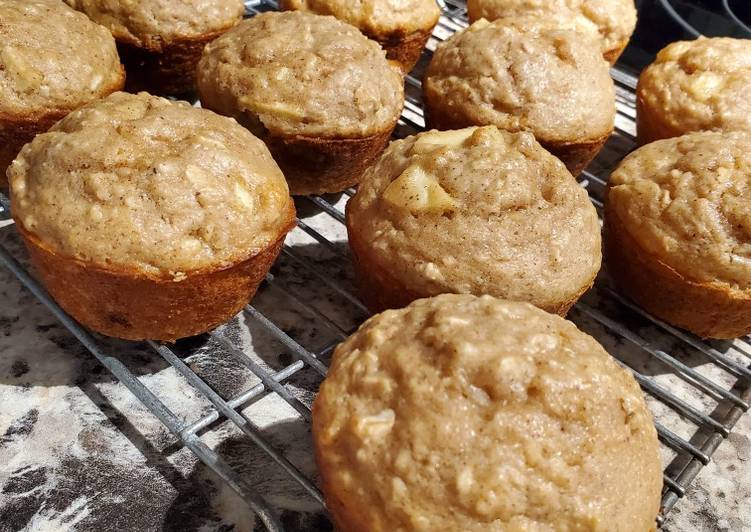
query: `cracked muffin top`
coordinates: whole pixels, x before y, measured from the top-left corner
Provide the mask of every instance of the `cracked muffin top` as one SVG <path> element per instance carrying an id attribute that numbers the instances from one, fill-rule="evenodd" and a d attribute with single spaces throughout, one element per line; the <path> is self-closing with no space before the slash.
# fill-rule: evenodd
<path id="1" fill-rule="evenodd" d="M 568 321 L 524 303 L 509 302 L 486 296 L 442 295 L 374 316 L 336 349 L 328 376 L 321 386 L 313 408 L 313 434 L 324 491 L 336 524 L 343 530 L 391 531 L 396 530 L 425 531 L 591 530 L 624 532 L 653 530 L 660 501 L 662 474 L 656 432 L 637 382 L 595 340 Z"/>
<path id="2" fill-rule="evenodd" d="M 64 0 L 72 7 L 83 12 L 93 20 L 109 29 L 118 40 L 151 49 L 161 49 L 164 42 L 201 36 L 225 30 L 236 24 L 241 18 L 244 12 L 244 0 Z"/>
<path id="3" fill-rule="evenodd" d="M 398 119 L 403 103 L 403 82 L 399 69 L 388 62 L 382 49 L 352 26 L 332 17 L 297 11 L 263 13 L 246 20 L 208 45 L 198 66 L 198 85 L 201 101 L 220 113 L 233 116 L 253 131 L 266 130 L 276 134 L 336 138 L 360 137 L 378 134 L 391 129 Z"/>
<path id="4" fill-rule="evenodd" d="M 432 131 L 392 142 L 376 164 L 367 170 L 356 194 L 347 205 L 347 222 L 353 246 L 366 250 L 368 267 L 394 272 L 418 294 L 434 294 L 446 292 L 490 294 L 509 299 L 529 301 L 542 308 L 552 310 L 577 297 L 594 279 L 601 262 L 601 239 L 597 214 L 587 195 L 559 160 L 543 149 L 528 132 L 514 133 L 488 126 L 443 132 Z"/>
<path id="5" fill-rule="evenodd" d="M 722 282 L 741 289 L 751 288 L 751 132 L 700 132 L 657 141 L 640 148 L 625 158 L 610 177 L 607 204 L 608 210 L 643 250 L 689 279 L 704 282 Z"/>
<path id="6" fill-rule="evenodd" d="M 434 0 L 281 0 L 280 4 L 283 9 L 308 11 L 323 15 L 331 15 L 356 27 L 366 34 L 375 37 L 386 37 L 396 33 L 404 35 L 414 32 L 432 28 L 436 23 L 440 15 L 440 10 Z"/>
<path id="7" fill-rule="evenodd" d="M 722 38 L 700 38 L 693 41 L 681 41 L 670 44 L 658 53 L 656 60 L 642 71 L 637 90 L 638 96 L 652 117 L 665 125 L 674 136 L 691 131 L 708 130 L 751 130 L 751 41 L 744 39 Z"/>
<path id="8" fill-rule="evenodd" d="M 102 268 L 177 278 L 186 273 L 229 266 L 260 251 L 289 229 L 294 211 L 285 180 L 263 142 L 232 120 L 192 106 L 141 93 L 137 95 L 117 93 L 77 110 L 25 146 L 8 171 L 12 195 L 14 217 L 19 225 L 54 253 L 79 259 Z"/>
<path id="9" fill-rule="evenodd" d="M 71 110 L 121 88 L 124 81 L 124 72 L 120 64 L 114 40 L 108 31 L 57 0 L 0 0 L 0 116 L 30 119 L 50 112 Z"/>
<path id="10" fill-rule="evenodd" d="M 468 0 L 467 5 L 470 20 L 474 21 L 483 18 L 490 20 L 520 16 L 533 16 L 553 21 L 558 25 L 564 25 L 585 32 L 596 34 L 601 42 L 601 50 L 603 54 L 621 47 L 630 37 L 636 25 L 637 13 L 633 0 Z"/>
<path id="11" fill-rule="evenodd" d="M 507 130 L 530 130 L 541 141 L 550 143 L 600 139 L 612 131 L 615 116 L 614 87 L 607 64 L 587 36 L 571 30 L 558 28 L 541 19 L 530 18 L 500 19 L 491 23 L 481 20 L 439 45 L 430 63 L 423 86 L 428 104 L 457 127 L 475 124 L 492 124 Z"/>

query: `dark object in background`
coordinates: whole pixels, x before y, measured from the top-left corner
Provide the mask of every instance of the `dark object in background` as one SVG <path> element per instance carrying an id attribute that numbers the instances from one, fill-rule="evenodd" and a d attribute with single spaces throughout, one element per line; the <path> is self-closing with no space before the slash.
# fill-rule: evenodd
<path id="1" fill-rule="evenodd" d="M 619 60 L 619 66 L 632 70 L 636 74 L 654 59 L 656 53 L 669 43 L 675 41 L 692 39 L 702 35 L 710 37 L 725 36 L 740 38 L 751 38 L 751 1 L 747 0 L 637 0 L 638 22 L 630 43 Z"/>

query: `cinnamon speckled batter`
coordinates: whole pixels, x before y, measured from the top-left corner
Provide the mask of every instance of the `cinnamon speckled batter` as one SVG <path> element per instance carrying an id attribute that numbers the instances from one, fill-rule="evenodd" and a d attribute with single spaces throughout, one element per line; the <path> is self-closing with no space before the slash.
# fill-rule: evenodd
<path id="1" fill-rule="evenodd" d="M 694 41 L 683 41 L 672 43 L 659 52 L 655 61 L 644 69 L 640 77 L 637 91 L 638 101 L 639 134 L 643 141 L 649 141 L 699 130 L 751 131 L 751 41 L 744 39 L 722 38 L 701 38 Z"/>
<path id="2" fill-rule="evenodd" d="M 674 269 L 686 279 L 704 282 L 718 281 L 741 289 L 751 288 L 751 133 L 739 132 L 728 133 L 703 132 L 657 141 L 642 147 L 624 159 L 609 179 L 608 206 L 632 238 L 654 258 Z"/>
<path id="3" fill-rule="evenodd" d="M 500 19 L 492 23 L 481 20 L 439 45 L 432 59 L 423 84 L 428 115 L 441 116 L 441 123 L 452 123 L 455 127 L 492 124 L 504 129 L 531 131 L 541 143 L 569 143 L 599 139 L 612 131 L 615 113 L 614 90 L 607 63 L 601 57 L 594 42 L 585 34 L 558 27 L 542 19 L 531 18 Z"/>
<path id="4" fill-rule="evenodd" d="M 116 93 L 101 101 L 81 108 L 26 146 L 9 169 L 14 218 L 55 252 L 113 269 L 124 268 L 153 272 L 184 272 L 225 266 L 249 256 L 272 243 L 287 226 L 291 201 L 284 177 L 263 143 L 234 121 L 208 111 L 142 93 L 138 95 Z"/>
<path id="5" fill-rule="evenodd" d="M 524 303 L 513 303 L 486 296 L 444 295 L 418 301 L 404 309 L 385 312 L 369 320 L 336 350 L 330 370 L 314 404 L 313 427 L 316 456 L 329 509 L 341 531 L 508 531 L 512 530 L 642 532 L 654 530 L 663 480 L 656 432 L 637 382 L 594 340 L 569 322 Z"/>
<path id="6" fill-rule="evenodd" d="M 117 39 L 148 48 L 160 48 L 163 41 L 195 37 L 229 28 L 238 22 L 244 12 L 244 4 L 242 0 L 64 0 L 72 7 L 87 14 L 91 19 L 108 28 Z"/>
<path id="7" fill-rule="evenodd" d="M 113 38 L 106 30 L 57 0 L 0 0 L 0 117 L 20 119 L 38 117 L 50 112 L 71 110 L 120 88 L 124 77 Z"/>
<path id="8" fill-rule="evenodd" d="M 529 133 L 511 133 L 489 126 L 446 132 L 432 131 L 392 142 L 379 161 L 367 171 L 357 193 L 347 206 L 347 220 L 351 243 L 363 270 L 372 272 L 385 271 L 419 297 L 448 292 L 490 294 L 510 299 L 527 301 L 554 312 L 567 308 L 592 282 L 601 264 L 601 238 L 597 215 L 584 190 L 558 160 L 544 150 Z"/>
<path id="9" fill-rule="evenodd" d="M 246 20 L 207 46 L 198 68 L 198 86 L 202 102 L 221 113 L 237 117 L 241 122 L 258 121 L 272 133 L 287 135 L 302 135 L 323 138 L 355 138 L 379 134 L 392 128 L 401 112 L 403 101 L 403 81 L 398 69 L 387 62 L 384 51 L 355 28 L 332 17 L 296 11 L 265 13 Z"/>
<path id="10" fill-rule="evenodd" d="M 637 13 L 633 0 L 468 0 L 467 5 L 469 18 L 473 21 L 483 18 L 490 20 L 520 16 L 531 16 L 554 20 L 557 25 L 566 26 L 570 25 L 581 31 L 591 32 L 598 35 L 603 53 L 606 54 L 611 51 L 624 47 L 636 27 Z"/>

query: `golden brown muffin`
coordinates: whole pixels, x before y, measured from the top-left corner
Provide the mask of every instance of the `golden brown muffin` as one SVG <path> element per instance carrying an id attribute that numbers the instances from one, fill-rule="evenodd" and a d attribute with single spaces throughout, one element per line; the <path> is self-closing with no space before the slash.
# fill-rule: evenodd
<path id="1" fill-rule="evenodd" d="M 389 64 L 382 49 L 350 25 L 331 17 L 295 11 L 263 13 L 245 21 L 207 47 L 198 67 L 198 87 L 202 105 L 225 115 L 232 116 L 265 141 L 286 176 L 293 194 L 309 194 L 341 191 L 359 181 L 363 171 L 382 151 L 399 117 L 403 103 L 403 82 L 398 69 Z"/>
<path id="2" fill-rule="evenodd" d="M 578 175 L 596 155 L 612 132 L 615 116 L 614 86 L 606 63 L 586 35 L 552 26 L 539 18 L 500 19 L 492 24 L 482 19 L 438 46 L 427 71 L 423 85 L 426 120 L 429 129 L 456 129 L 473 125 L 494 125 L 511 131 L 526 130 L 532 132 L 543 147 L 561 159 L 574 175 Z"/>
<path id="3" fill-rule="evenodd" d="M 0 186 L 6 186 L 5 173 L 7 167 L 23 146 L 38 133 L 45 131 L 66 114 L 90 101 L 103 97 L 122 88 L 124 81 L 124 71 L 120 63 L 113 38 L 106 30 L 57 0 L 0 0 Z"/>
<path id="4" fill-rule="evenodd" d="M 231 120 L 210 112 L 143 93 L 136 95 L 118 93 L 77 110 L 26 146 L 8 169 L 14 217 L 43 283 L 56 301 L 79 322 L 103 334 L 129 339 L 173 340 L 207 331 L 235 315 L 254 293 L 278 253 L 285 235 L 294 224 L 294 208 L 282 174 L 262 142 Z"/>
<path id="5" fill-rule="evenodd" d="M 410 71 L 418 60 L 440 16 L 440 10 L 434 0 L 407 0 L 396 2 L 384 0 L 280 0 L 280 8 L 287 10 L 302 10 L 324 15 L 331 15 L 356 27 L 368 37 L 378 42 L 387 51 L 387 58 L 398 62 L 405 73 Z"/>
<path id="6" fill-rule="evenodd" d="M 597 35 L 603 56 L 610 64 L 614 64 L 627 45 L 636 25 L 637 13 L 633 0 L 467 0 L 468 18 L 473 22 L 482 18 L 489 20 L 521 16 L 533 16 L 550 21 L 557 25 Z"/>
<path id="7" fill-rule="evenodd" d="M 672 43 L 659 52 L 654 62 L 642 71 L 637 88 L 637 135 L 639 144 L 644 144 L 660 139 L 678 136 L 688 132 L 705 130 L 728 131 L 740 130 L 751 131 L 751 41 L 744 39 L 722 38 L 700 38 L 693 41 L 683 41 Z"/>
<path id="8" fill-rule="evenodd" d="M 93 20 L 110 29 L 116 40 L 128 73 L 129 88 L 133 90 L 145 90 L 159 94 L 183 94 L 194 90 L 196 65 L 206 44 L 210 42 L 240 21 L 244 12 L 244 0 L 64 0 L 71 6 L 85 13 Z"/>
<path id="9" fill-rule="evenodd" d="M 751 132 L 700 132 L 654 142 L 640 148 L 623 160 L 611 176 L 605 211 L 608 270 L 626 294 L 655 316 L 704 337 L 731 338 L 751 332 Z"/>
<path id="10" fill-rule="evenodd" d="M 346 222 L 359 285 L 366 304 L 374 311 L 405 306 L 415 299 L 447 292 L 496 295 L 507 299 L 527 301 L 549 311 L 565 315 L 572 304 L 591 286 L 601 264 L 601 241 L 598 217 L 584 189 L 579 186 L 560 161 L 541 148 L 529 132 L 511 133 L 490 126 L 443 132 L 431 131 L 391 143 L 378 162 L 367 170 L 357 193 L 346 207 Z"/>
<path id="11" fill-rule="evenodd" d="M 336 527 L 347 532 L 442 531 L 578 530 L 618 532 L 653 531 L 660 502 L 662 475 L 657 434 L 637 383 L 593 338 L 577 329 L 572 323 L 524 303 L 508 302 L 488 296 L 443 295 L 375 316 L 335 350 L 330 370 L 313 406 L 313 439 L 322 488 Z"/>

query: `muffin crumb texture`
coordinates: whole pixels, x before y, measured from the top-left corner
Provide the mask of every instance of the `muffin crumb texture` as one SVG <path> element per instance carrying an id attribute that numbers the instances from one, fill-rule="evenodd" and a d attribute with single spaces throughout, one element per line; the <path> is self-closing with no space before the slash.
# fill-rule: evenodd
<path id="1" fill-rule="evenodd" d="M 398 69 L 387 61 L 383 50 L 353 27 L 332 17 L 296 11 L 260 14 L 243 22 L 207 46 L 198 68 L 198 84 L 202 103 L 220 113 L 232 116 L 258 134 L 298 135 L 323 138 L 356 138 L 379 134 L 393 127 L 401 111 L 403 100 L 403 82 Z"/>
<path id="2" fill-rule="evenodd" d="M 72 7 L 87 14 L 91 19 L 108 28 L 118 40 L 150 49 L 161 49 L 165 42 L 193 38 L 223 30 L 232 26 L 240 19 L 244 12 L 244 2 L 240 0 L 100 0 L 64 0 Z"/>
<path id="3" fill-rule="evenodd" d="M 73 10 L 56 0 L 0 0 L 0 116 L 26 120 L 50 113 L 71 110 L 120 88 L 124 80 L 114 40 L 106 29 L 92 22 L 84 15 Z"/>
<path id="4" fill-rule="evenodd" d="M 30 233 L 38 237 L 51 251 L 108 269 L 122 269 L 178 279 L 186 273 L 204 269 L 218 269 L 249 257 L 278 239 L 278 235 L 287 229 L 291 207 L 286 181 L 263 143 L 229 118 L 143 93 L 136 96 L 117 92 L 106 99 L 80 108 L 26 146 L 8 170 L 15 219 Z"/>
<path id="5" fill-rule="evenodd" d="M 395 33 L 406 34 L 431 28 L 436 24 L 440 15 L 440 10 L 434 0 L 403 0 L 396 2 L 392 0 L 282 0 L 281 4 L 284 9 L 302 10 L 324 15 L 330 15 L 353 25 L 372 38 L 385 38 Z"/>
<path id="6" fill-rule="evenodd" d="M 467 5 L 470 20 L 474 21 L 483 18 L 490 20 L 520 16 L 533 16 L 545 19 L 553 19 L 556 24 L 573 28 L 578 31 L 597 35 L 600 39 L 603 54 L 620 49 L 628 41 L 636 26 L 637 12 L 633 0 L 468 0 Z"/>
<path id="7" fill-rule="evenodd" d="M 380 531 L 489 530 L 589 530 L 625 532 L 654 530 L 663 481 L 656 432 L 638 386 L 626 370 L 620 368 L 596 341 L 569 322 L 524 303 L 507 302 L 490 297 L 445 295 L 416 302 L 404 309 L 385 312 L 370 319 L 334 352 L 333 364 L 314 405 L 314 437 L 317 459 L 330 511 L 339 529 Z"/>
<path id="8" fill-rule="evenodd" d="M 558 27 L 547 21 L 530 17 L 522 17 L 491 22 L 481 20 L 439 45 L 428 68 L 424 85 L 428 121 L 437 125 L 442 129 L 491 124 L 511 131 L 530 130 L 542 143 L 569 143 L 601 139 L 612 131 L 615 113 L 614 88 L 607 65 L 598 52 L 596 43 L 585 34 Z"/>
<path id="9" fill-rule="evenodd" d="M 649 114 L 644 121 L 654 123 L 658 132 L 664 130 L 659 136 L 677 136 L 687 132 L 705 130 L 738 130 L 751 131 L 751 41 L 744 39 L 722 38 L 700 38 L 693 41 L 683 41 L 672 43 L 659 52 L 655 61 L 642 72 L 637 90 L 639 101 L 639 113 Z"/>
<path id="10" fill-rule="evenodd" d="M 735 132 L 724 134 L 716 132 L 700 132 L 654 142 L 642 147 L 627 157 L 611 175 L 608 196 L 608 208 L 642 249 L 689 280 L 701 282 L 720 282 L 745 291 L 751 287 L 751 133 Z"/>
<path id="11" fill-rule="evenodd" d="M 449 131 L 431 131 L 391 143 L 379 161 L 367 171 L 357 193 L 347 206 L 347 220 L 352 246 L 362 267 L 367 270 L 392 272 L 411 291 L 423 297 L 446 292 L 491 294 L 511 299 L 528 301 L 554 312 L 568 304 L 590 285 L 600 266 L 600 232 L 596 212 L 584 192 L 560 162 L 544 150 L 529 133 L 511 133 L 487 126 Z"/>

